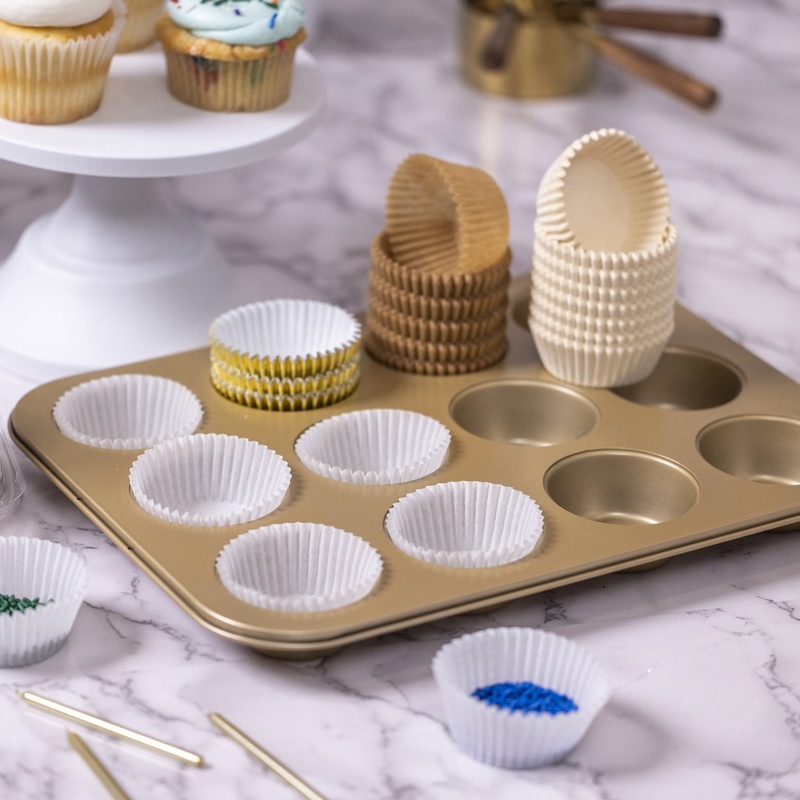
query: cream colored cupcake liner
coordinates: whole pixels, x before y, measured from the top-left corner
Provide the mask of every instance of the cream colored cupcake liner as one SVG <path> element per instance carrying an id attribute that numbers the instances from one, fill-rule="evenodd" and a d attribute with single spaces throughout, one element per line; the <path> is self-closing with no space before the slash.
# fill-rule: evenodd
<path id="1" fill-rule="evenodd" d="M 670 313 L 675 303 L 674 291 L 664 291 L 661 296 L 654 295 L 645 299 L 633 301 L 603 301 L 587 299 L 578 295 L 570 295 L 562 292 L 546 289 L 544 284 L 537 283 L 531 297 L 531 307 L 539 307 L 546 313 L 569 319 L 572 314 L 581 322 L 594 323 L 614 323 L 617 319 L 627 323 L 637 323 Z"/>
<path id="2" fill-rule="evenodd" d="M 212 356 L 211 361 L 212 380 L 215 376 L 220 382 L 234 389 L 263 394 L 269 396 L 284 397 L 303 396 L 321 392 L 332 391 L 358 378 L 360 363 L 360 352 L 356 352 L 353 358 L 336 369 L 302 378 L 290 378 L 268 377 L 256 375 L 232 368 Z"/>
<path id="3" fill-rule="evenodd" d="M 450 432 L 443 424 L 428 416 L 407 410 L 379 408 L 344 413 L 319 422 L 304 431 L 296 441 L 295 452 L 305 467 L 315 473 L 334 480 L 355 484 L 380 485 L 403 483 L 430 475 L 440 468 L 447 453 L 451 438 Z"/>
<path id="4" fill-rule="evenodd" d="M 504 327 L 485 337 L 468 341 L 440 343 L 423 341 L 397 335 L 383 326 L 368 312 L 366 329 L 369 343 L 376 341 L 380 342 L 384 350 L 388 350 L 406 358 L 423 361 L 460 362 L 475 360 L 496 350 L 498 346 L 506 341 Z"/>
<path id="5" fill-rule="evenodd" d="M 508 247 L 509 231 L 509 216 L 504 196 L 494 179 L 486 172 L 478 168 L 451 163 L 423 154 L 413 154 L 400 163 L 391 178 L 386 199 L 385 228 L 392 256 L 401 264 L 418 270 L 445 273 L 468 273 L 483 270 L 502 259 Z"/>
<path id="6" fill-rule="evenodd" d="M 634 332 L 647 330 L 674 319 L 674 300 L 670 294 L 659 305 L 645 306 L 626 304 L 609 304 L 586 306 L 581 310 L 573 310 L 552 300 L 543 293 L 537 293 L 530 305 L 531 317 L 537 321 L 546 320 L 578 330 L 592 330 L 600 332 Z"/>
<path id="7" fill-rule="evenodd" d="M 0 540 L 0 592 L 9 602 L 9 609 L 0 615 L 0 667 L 23 667 L 49 658 L 61 648 L 69 635 L 88 589 L 89 576 L 85 561 L 69 548 L 41 539 L 3 536 Z M 21 608 L 25 600 L 31 601 L 28 608 Z M 19 610 L 13 610 L 12 601 Z"/>
<path id="8" fill-rule="evenodd" d="M 542 364 L 549 373 L 563 381 L 577 385 L 598 388 L 610 388 L 635 383 L 646 378 L 656 366 L 671 335 L 671 331 L 660 338 L 626 346 L 619 346 L 583 343 L 568 340 L 531 323 L 531 330 Z"/>
<path id="9" fill-rule="evenodd" d="M 294 613 L 315 613 L 343 607 L 361 600 L 372 592 L 382 572 L 382 560 L 377 550 L 359 536 L 331 526 L 304 522 L 291 522 L 266 526 L 249 531 L 235 538 L 222 549 L 216 561 L 216 570 L 219 580 L 229 592 L 242 601 L 261 608 Z"/>
<path id="10" fill-rule="evenodd" d="M 505 355 L 507 348 L 507 340 L 499 341 L 495 347 L 474 358 L 459 360 L 438 361 L 405 357 L 392 350 L 368 328 L 365 332 L 365 346 L 370 355 L 377 361 L 393 369 L 409 373 L 428 376 L 447 376 L 468 374 L 485 369 L 501 360 Z"/>
<path id="11" fill-rule="evenodd" d="M 92 447 L 107 449 L 141 449 L 152 446 L 168 438 L 190 434 L 198 428 L 203 416 L 201 403 L 194 393 L 178 382 L 158 376 L 139 374 L 121 374 L 86 381 L 70 389 L 57 400 L 53 408 L 53 418 L 61 433 L 70 439 Z"/>
<path id="12" fill-rule="evenodd" d="M 375 271 L 370 271 L 368 305 L 375 300 L 400 314 L 434 322 L 461 322 L 484 316 L 500 308 L 504 310 L 508 307 L 508 292 L 507 287 L 498 288 L 486 294 L 454 299 L 427 297 L 408 293 L 388 284 Z"/>
<path id="13" fill-rule="evenodd" d="M 212 358 L 234 370 L 260 377 L 286 379 L 306 378 L 337 369 L 355 357 L 361 344 L 361 327 L 354 315 L 344 309 L 324 302 L 308 300 L 280 299 L 259 302 L 237 307 L 219 316 L 212 322 L 209 334 Z"/>
<path id="14" fill-rule="evenodd" d="M 111 62 L 124 24 L 126 11 L 123 0 L 114 0 L 111 7 L 115 17 L 113 25 L 105 34 L 64 41 L 48 35 L 25 38 L 0 37 L 0 61 L 3 65 L 5 87 L 0 94 L 0 116 L 13 121 L 37 124 L 63 124 L 87 117 L 96 111 L 101 103 Z"/>
<path id="15" fill-rule="evenodd" d="M 222 379 L 216 371 L 212 371 L 211 376 L 212 385 L 226 399 L 248 407 L 271 411 L 303 411 L 326 407 L 346 399 L 357 389 L 360 379 L 360 369 L 357 368 L 346 381 L 327 389 L 299 394 L 268 393 L 243 389 Z"/>
<path id="16" fill-rule="evenodd" d="M 445 719 L 453 741 L 462 752 L 479 761 L 501 768 L 534 769 L 561 761 L 578 745 L 610 696 L 610 687 L 603 668 L 590 651 L 560 635 L 528 628 L 494 628 L 466 635 L 452 641 L 438 650 L 432 662 L 432 671 L 443 702 Z M 477 690 L 506 683 L 529 683 L 571 699 L 577 708 L 564 713 L 524 712 L 491 705 L 472 694 Z"/>
<path id="17" fill-rule="evenodd" d="M 579 138 L 554 161 L 541 181 L 537 197 L 537 222 L 551 237 L 597 251 L 617 252 L 649 249 L 660 241 L 669 219 L 669 198 L 666 184 L 660 171 L 646 150 L 630 135 L 616 129 L 599 129 Z"/>
<path id="18" fill-rule="evenodd" d="M 164 0 L 125 0 L 127 14 L 125 23 L 116 50 L 118 54 L 142 49 L 153 42 L 156 37 L 156 23 L 164 10 Z"/>
<path id="19" fill-rule="evenodd" d="M 6 433 L 7 427 L 4 419 L 0 416 L 0 519 L 10 515 L 19 505 L 25 492 L 26 484 L 15 455 L 14 450 Z"/>
<path id="20" fill-rule="evenodd" d="M 514 562 L 530 554 L 536 546 L 542 534 L 544 521 L 542 512 L 537 503 L 519 490 L 498 484 L 474 481 L 459 481 L 430 485 L 406 495 L 393 504 L 385 518 L 385 529 L 393 544 L 413 558 L 446 567 L 469 568 L 493 567 Z"/>
<path id="21" fill-rule="evenodd" d="M 428 272 L 408 267 L 397 262 L 391 254 L 387 235 L 385 231 L 373 238 L 371 245 L 371 258 L 372 270 L 387 284 L 405 293 L 421 295 L 427 298 L 435 298 L 451 300 L 469 298 L 507 288 L 510 281 L 511 252 L 508 248 L 503 255 L 496 263 L 488 265 L 483 269 L 465 273 L 446 273 Z"/>
<path id="22" fill-rule="evenodd" d="M 282 457 L 264 445 L 244 438 L 222 434 L 194 434 L 167 440 L 145 451 L 134 461 L 129 474 L 129 483 L 134 499 L 143 510 L 158 518 L 178 525 L 197 526 L 219 526 L 245 523 L 267 515 L 280 505 L 288 489 L 291 477 L 289 466 Z"/>
<path id="23" fill-rule="evenodd" d="M 651 321 L 628 325 L 595 325 L 585 324 L 580 326 L 540 312 L 536 313 L 531 312 L 529 319 L 529 326 L 532 331 L 540 332 L 552 339 L 558 339 L 563 343 L 593 345 L 636 347 L 647 344 L 660 342 L 666 336 L 670 336 L 674 328 L 674 315 L 668 315 Z"/>
<path id="24" fill-rule="evenodd" d="M 225 60 L 211 59 L 177 51 L 165 44 L 163 48 L 166 64 L 168 90 L 175 98 L 186 104 L 209 111 L 224 112 L 257 112 L 277 108 L 290 97 L 296 50 L 305 39 L 305 32 L 301 29 L 296 36 L 285 40 L 260 57 Z M 249 48 L 233 48 L 234 54 Z"/>

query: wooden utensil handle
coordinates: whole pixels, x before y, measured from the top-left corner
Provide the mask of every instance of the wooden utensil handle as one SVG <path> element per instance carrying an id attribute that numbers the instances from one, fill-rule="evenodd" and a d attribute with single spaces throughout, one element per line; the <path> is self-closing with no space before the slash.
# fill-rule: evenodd
<path id="1" fill-rule="evenodd" d="M 629 45 L 593 32 L 590 40 L 600 55 L 621 67 L 671 92 L 685 100 L 703 109 L 710 109 L 717 101 L 717 93 L 712 87 L 673 67 L 660 60 Z"/>
<path id="2" fill-rule="evenodd" d="M 713 38 L 720 34 L 723 25 L 720 17 L 712 14 L 690 13 L 617 8 L 596 8 L 587 12 L 588 19 L 603 25 L 671 34 Z"/>
<path id="3" fill-rule="evenodd" d="M 513 2 L 506 2 L 497 15 L 495 26 L 485 42 L 481 55 L 481 63 L 487 70 L 499 71 L 504 68 L 509 54 L 511 50 L 515 33 L 520 20 L 520 14 Z"/>

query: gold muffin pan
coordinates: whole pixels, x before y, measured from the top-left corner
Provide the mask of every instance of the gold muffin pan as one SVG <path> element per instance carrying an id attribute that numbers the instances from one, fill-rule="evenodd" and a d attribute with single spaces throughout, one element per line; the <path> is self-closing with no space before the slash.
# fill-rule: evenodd
<path id="1" fill-rule="evenodd" d="M 676 331 L 653 375 L 639 384 L 617 390 L 587 389 L 558 382 L 543 369 L 525 322 L 529 292 L 527 279 L 512 284 L 507 356 L 499 364 L 476 373 L 452 376 L 420 376 L 389 369 L 362 353 L 360 385 L 348 399 L 323 409 L 283 412 L 247 408 L 225 398 L 212 388 L 208 348 L 51 381 L 23 396 L 10 416 L 9 429 L 16 443 L 74 503 L 200 623 L 215 632 L 269 655 L 286 658 L 311 658 L 359 641 L 459 613 L 480 611 L 506 601 L 616 571 L 657 565 L 665 558 L 800 520 L 800 387 L 681 306 L 676 306 Z M 60 434 L 51 416 L 54 403 L 67 390 L 91 378 L 128 372 L 158 375 L 180 381 L 199 396 L 205 411 L 199 431 L 234 434 L 264 443 L 286 459 L 292 470 L 291 486 L 280 508 L 256 522 L 229 527 L 191 528 L 158 520 L 139 508 L 128 489 L 128 469 L 141 451 L 102 450 L 77 443 Z M 270 611 L 246 604 L 229 593 L 215 575 L 215 560 L 226 543 L 245 531 L 262 525 L 294 521 L 322 523 L 352 532 L 376 546 L 384 561 L 383 572 L 370 596 L 347 607 L 312 614 Z M 383 519 L 395 500 L 427 484 L 460 480 L 488 481 L 514 487 L 533 497 L 544 512 L 544 533 L 534 552 L 512 564 L 482 569 L 449 568 L 418 561 L 395 547 L 384 531 Z M 308 471 L 294 453 L 294 442 L 307 427 L 334 414 L 377 407 L 409 409 L 431 416 L 447 426 L 453 437 L 444 465 L 428 478 L 387 486 L 352 485 L 325 478 Z"/>

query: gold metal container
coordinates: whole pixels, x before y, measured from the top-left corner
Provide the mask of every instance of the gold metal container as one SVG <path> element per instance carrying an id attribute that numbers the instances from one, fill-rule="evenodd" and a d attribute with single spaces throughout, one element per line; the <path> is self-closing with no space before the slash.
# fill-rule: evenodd
<path id="1" fill-rule="evenodd" d="M 592 45 L 572 32 L 578 25 L 560 21 L 557 17 L 552 3 L 547 0 L 517 0 L 517 6 L 524 10 L 516 23 L 513 37 L 503 69 L 490 69 L 483 63 L 483 52 L 487 41 L 497 26 L 504 4 L 501 0 L 464 0 L 460 10 L 461 70 L 466 79 L 477 87 L 493 93 L 523 98 L 551 97 L 579 92 L 587 83 L 593 69 L 594 51 Z"/>

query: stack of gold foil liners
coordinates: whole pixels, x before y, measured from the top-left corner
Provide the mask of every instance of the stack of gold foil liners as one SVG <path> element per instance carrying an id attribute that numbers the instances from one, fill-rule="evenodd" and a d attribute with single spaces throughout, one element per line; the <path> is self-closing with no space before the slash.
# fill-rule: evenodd
<path id="1" fill-rule="evenodd" d="M 403 160 L 394 173 L 387 193 L 385 229 L 372 241 L 368 311 L 365 326 L 365 347 L 376 360 L 401 371 L 429 375 L 461 374 L 483 369 L 503 358 L 506 351 L 506 317 L 510 263 L 508 210 L 501 190 L 491 176 L 477 168 L 450 163 L 424 154 L 414 154 Z"/>

